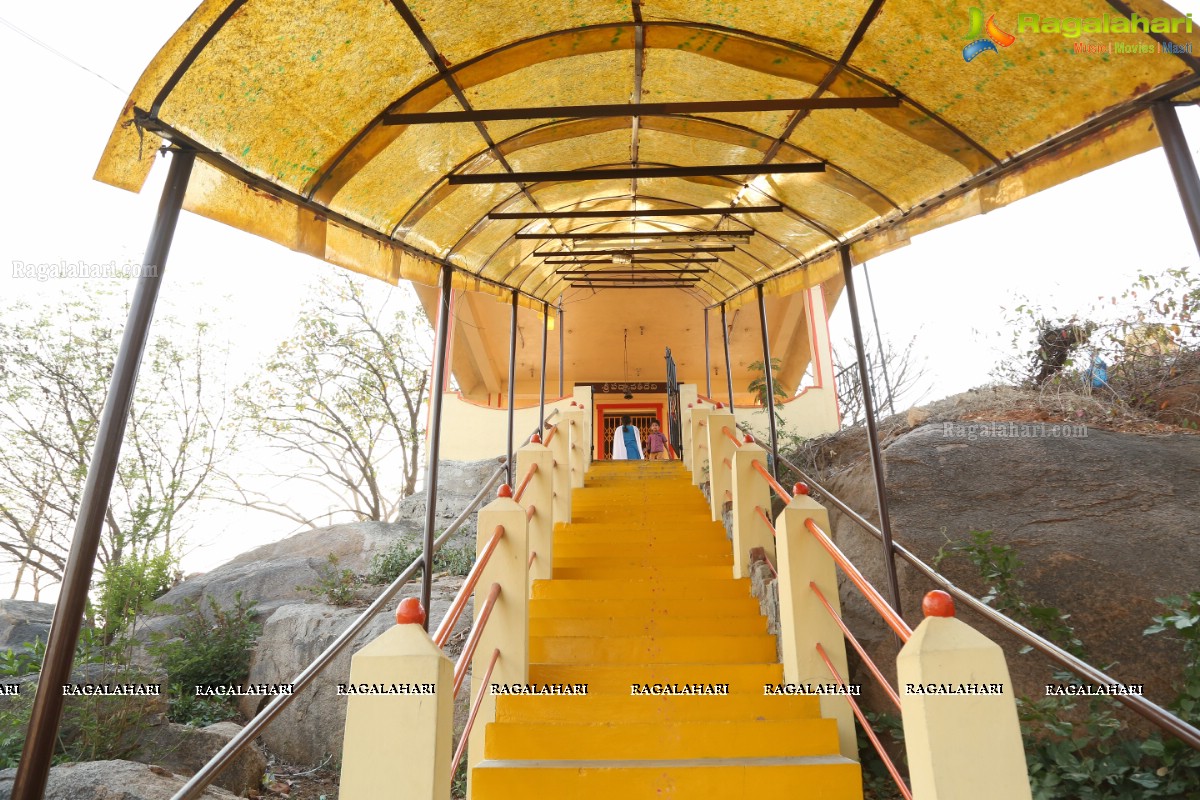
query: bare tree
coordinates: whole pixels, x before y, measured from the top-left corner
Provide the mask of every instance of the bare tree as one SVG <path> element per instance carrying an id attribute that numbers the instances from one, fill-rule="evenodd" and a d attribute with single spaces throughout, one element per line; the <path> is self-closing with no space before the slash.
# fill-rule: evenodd
<path id="1" fill-rule="evenodd" d="M 914 361 L 915 336 L 906 346 L 898 349 L 890 340 L 884 339 L 883 358 L 879 359 L 880 348 L 869 337 L 865 337 L 864 348 L 867 355 L 868 375 L 873 392 L 872 397 L 877 415 L 883 415 L 894 407 L 917 402 L 928 388 L 920 391 L 925 375 L 925 364 Z M 850 426 L 865 421 L 859 369 L 853 341 L 848 340 L 841 346 L 834 346 L 835 384 L 843 425 Z"/>
<path id="2" fill-rule="evenodd" d="M 310 483 L 335 505 L 316 515 L 280 501 L 277 493 L 248 490 L 242 481 L 229 478 L 237 503 L 282 515 L 304 525 L 314 526 L 317 518 L 341 513 L 358 520 L 388 520 L 394 517 L 400 501 L 415 491 L 424 434 L 423 419 L 432 349 L 429 325 L 422 312 L 372 307 L 359 283 L 347 275 L 321 285 L 318 294 L 301 312 L 294 335 L 279 345 L 259 376 L 241 388 L 238 410 L 250 429 L 265 439 L 285 463 L 300 463 L 298 470 L 266 470 L 272 476 Z"/>
<path id="3" fill-rule="evenodd" d="M 61 580 L 120 334 L 116 313 L 107 311 L 101 295 L 90 293 L 38 313 L 24 303 L 7 307 L 0 322 L 0 556 L 15 566 L 14 597 L 25 584 L 35 593 Z M 131 553 L 143 558 L 171 551 L 178 544 L 179 512 L 195 500 L 223 452 L 222 408 L 219 382 L 213 379 L 206 359 L 214 351 L 204 323 L 190 330 L 164 318 L 143 362 L 107 511 L 98 554 L 99 577 Z"/>

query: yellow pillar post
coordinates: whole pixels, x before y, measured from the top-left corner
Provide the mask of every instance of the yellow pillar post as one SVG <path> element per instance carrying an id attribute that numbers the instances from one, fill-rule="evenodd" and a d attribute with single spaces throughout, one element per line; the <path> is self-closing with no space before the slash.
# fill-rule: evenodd
<path id="1" fill-rule="evenodd" d="M 570 442 L 569 425 L 560 411 L 557 428 L 548 428 L 543 437 L 544 442 L 550 435 L 551 430 L 555 430 L 548 446 L 552 456 L 553 484 L 553 519 L 555 523 L 569 523 L 571 519 L 571 498 L 570 451 L 569 446 Z"/>
<path id="2" fill-rule="evenodd" d="M 913 795 L 916 800 L 949 800 L 966 797 L 976 800 L 1029 800 L 1031 793 L 1012 683 L 1003 652 L 997 644 L 954 617 L 953 601 L 946 592 L 937 591 L 927 594 L 923 606 L 926 615 L 896 659 L 905 739 Z"/>
<path id="3" fill-rule="evenodd" d="M 760 546 L 774 561 L 776 547 L 773 535 L 762 518 L 755 511 L 756 506 L 762 508 L 769 519 L 771 515 L 771 491 L 765 480 L 752 466 L 753 462 L 767 463 L 766 450 L 753 442 L 747 442 L 735 451 L 732 459 L 733 531 L 733 576 L 737 578 L 750 577 L 750 550 Z"/>
<path id="4" fill-rule="evenodd" d="M 551 575 L 552 559 L 554 470 L 552 452 L 538 440 L 522 447 L 516 455 L 518 486 L 532 466 L 536 465 L 536 470 L 526 487 L 519 503 L 528 511 L 531 506 L 535 508 L 535 513 L 528 521 L 527 531 L 530 554 L 537 553 L 529 569 L 528 582 L 538 579 L 549 579 Z"/>
<path id="5" fill-rule="evenodd" d="M 453 664 L 434 644 L 421 625 L 425 615 L 419 612 L 382 634 L 352 656 L 349 687 L 377 685 L 402 687 L 412 691 L 393 694 L 349 694 L 339 793 L 344 800 L 450 800 L 451 775 L 450 770 L 453 722 Z M 406 607 L 402 604 L 400 619 Z"/>
<path id="6" fill-rule="evenodd" d="M 733 414 L 719 406 L 709 413 L 706 428 L 710 467 L 710 507 L 712 521 L 721 521 L 726 491 L 731 491 L 732 485 L 731 469 L 724 463 L 727 458 L 732 464 L 732 456 L 737 447 L 733 441 L 723 433 L 723 428 L 728 428 L 737 436 L 735 419 Z"/>
<path id="7" fill-rule="evenodd" d="M 835 611 L 840 614 L 836 567 L 832 556 L 820 545 L 804 523 L 811 518 L 824 531 L 831 531 L 826 510 L 806 495 L 796 494 L 776 520 L 776 537 L 781 646 L 785 681 L 798 684 L 831 684 L 834 679 L 815 648 L 818 643 L 822 644 L 830 660 L 841 675 L 848 679 L 849 673 L 843 634 L 809 586 L 814 582 Z M 820 702 L 822 715 L 837 719 L 841 754 L 853 760 L 858 761 L 854 717 L 848 703 L 839 695 L 821 695 Z M 765 454 L 761 463 L 766 466 Z"/>
<path id="8" fill-rule="evenodd" d="M 698 392 L 696 384 L 680 384 L 679 388 L 680 396 L 681 428 L 682 442 L 671 442 L 679 455 L 686 469 L 691 470 L 690 452 L 688 447 L 691 436 L 691 412 L 694 406 L 698 404 Z"/>
<path id="9" fill-rule="evenodd" d="M 467 761 L 469 771 L 483 758 L 485 728 L 495 717 L 495 698 L 481 680 L 496 649 L 501 651 L 489 683 L 522 684 L 526 682 L 528 671 L 528 541 L 525 509 L 512 500 L 510 487 L 502 486 L 498 498 L 479 511 L 477 533 L 477 553 L 481 552 L 499 525 L 506 532 L 480 575 L 474 598 L 475 625 L 479 624 L 486 602 L 494 584 L 500 584 L 500 594 L 480 637 L 471 666 L 471 699 L 478 697 L 481 689 L 485 690 L 484 698 L 469 737 Z"/>
<path id="10" fill-rule="evenodd" d="M 707 419 L 712 410 L 712 408 L 698 406 L 693 408 L 691 413 L 690 460 L 693 485 L 699 486 L 708 479 L 709 465 L 707 439 Z"/>
<path id="11" fill-rule="evenodd" d="M 592 459 L 592 448 L 594 441 L 593 421 L 594 417 L 593 394 L 591 387 L 584 387 L 574 388 L 573 396 L 583 414 L 582 416 L 583 426 L 581 433 L 581 441 L 585 442 L 582 452 L 583 460 L 583 472 L 585 473 L 589 470 Z"/>
<path id="12" fill-rule="evenodd" d="M 590 451 L 591 444 L 586 430 L 585 413 L 576 406 L 571 406 L 566 411 L 559 414 L 560 422 L 559 436 L 566 435 L 568 443 L 570 480 L 568 485 L 572 488 L 582 488 L 584 484 L 584 477 L 586 470 L 585 454 Z"/>

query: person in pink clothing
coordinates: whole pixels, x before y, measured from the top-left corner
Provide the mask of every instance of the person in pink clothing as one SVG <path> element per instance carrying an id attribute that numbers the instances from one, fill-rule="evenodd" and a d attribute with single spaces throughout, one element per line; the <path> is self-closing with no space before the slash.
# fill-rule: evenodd
<path id="1" fill-rule="evenodd" d="M 667 449 L 667 442 L 665 434 L 661 432 L 659 424 L 656 420 L 650 423 L 650 431 L 648 439 L 649 460 L 667 460 L 668 456 Z"/>

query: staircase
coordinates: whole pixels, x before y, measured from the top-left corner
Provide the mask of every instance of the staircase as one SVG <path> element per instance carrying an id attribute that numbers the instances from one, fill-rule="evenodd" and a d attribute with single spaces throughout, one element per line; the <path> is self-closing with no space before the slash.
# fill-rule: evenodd
<path id="1" fill-rule="evenodd" d="M 806 800 L 862 799 L 860 767 L 839 754 L 835 722 L 821 718 L 816 697 L 764 695 L 764 685 L 784 681 L 775 646 L 746 579 L 732 579 L 730 545 L 720 524 L 711 522 L 708 507 L 679 462 L 596 462 L 588 475 L 588 487 L 573 492 L 573 523 L 555 529 L 553 579 L 534 583 L 530 603 L 530 684 L 587 684 L 588 695 L 497 696 L 496 721 L 487 727 L 484 759 L 474 767 L 471 784 L 473 800 L 528 798 L 738 798 Z M 654 691 L 654 685 L 700 686 L 702 692 L 727 683 L 728 695 L 631 695 L 633 685 Z"/>

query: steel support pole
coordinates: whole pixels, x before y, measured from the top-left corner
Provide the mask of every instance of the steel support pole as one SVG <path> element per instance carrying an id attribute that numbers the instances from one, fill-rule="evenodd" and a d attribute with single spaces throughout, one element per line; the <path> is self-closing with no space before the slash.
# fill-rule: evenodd
<path id="1" fill-rule="evenodd" d="M 507 445 L 507 483 L 510 487 L 514 486 L 515 469 L 514 464 L 514 449 L 513 445 L 514 433 L 515 374 L 517 332 L 518 294 L 514 291 L 512 295 L 509 352 L 508 390 Z"/>
<path id="2" fill-rule="evenodd" d="M 770 352 L 765 301 L 762 285 L 757 283 L 756 290 L 760 315 L 760 325 L 762 344 L 766 405 L 768 413 L 771 451 L 772 455 L 771 464 L 771 473 L 778 480 L 778 454 L 777 431 L 775 412 L 774 387 L 774 380 L 771 365 L 772 360 Z"/>
<path id="3" fill-rule="evenodd" d="M 730 413 L 733 413 L 734 405 L 734 392 L 729 345 L 729 334 L 726 316 L 726 306 L 724 302 L 721 305 L 721 320 L 724 355 L 728 387 Z"/>
<path id="4" fill-rule="evenodd" d="M 453 268 L 447 265 L 442 268 L 439 309 L 434 350 L 435 355 L 430 396 L 430 427 L 428 441 L 426 484 L 427 502 L 423 543 L 423 562 L 421 596 L 421 604 L 426 611 L 425 630 L 429 629 L 431 601 L 440 445 L 441 421 L 447 368 L 447 354 L 450 331 L 450 313 Z"/>
<path id="5" fill-rule="evenodd" d="M 539 420 L 538 431 L 544 438 L 546 371 L 548 341 L 549 303 L 543 303 L 541 367 L 539 394 Z"/>
<path id="6" fill-rule="evenodd" d="M 712 398 L 711 367 L 709 337 L 709 311 L 706 307 L 704 310 L 704 345 L 705 357 L 706 397 Z"/>
<path id="7" fill-rule="evenodd" d="M 558 309 L 559 344 L 558 383 L 558 397 L 562 398 L 565 394 L 564 383 L 564 314 L 562 306 L 562 297 L 560 294 Z"/>
<path id="8" fill-rule="evenodd" d="M 164 270 L 195 158 L 195 152 L 174 150 L 125 327 L 110 382 L 80 503 L 75 529 L 64 573 L 61 593 L 55 608 L 22 754 L 12 788 L 13 800 L 40 800 L 44 794 L 64 704 L 62 685 L 68 684 L 114 478 L 141 361 L 149 336 L 149 331 Z"/>
<path id="9" fill-rule="evenodd" d="M 868 435 L 868 440 L 885 556 L 884 561 L 893 608 L 898 614 L 902 613 L 895 561 L 895 553 L 888 509 L 882 459 L 869 374 L 852 273 L 851 253 L 846 246 L 839 249 L 845 283 L 847 302 L 850 312 Z"/>
<path id="10" fill-rule="evenodd" d="M 1185 136 L 1179 121 L 1176 108 L 1169 101 L 1161 101 L 1152 104 L 1152 111 L 1162 145 L 1170 167 L 1197 250 L 1200 252 L 1200 179 Z"/>
<path id="11" fill-rule="evenodd" d="M 894 397 L 887 368 L 886 358 L 882 336 L 880 332 L 867 263 L 863 263 L 863 272 L 867 289 L 870 308 L 877 339 L 877 345 L 881 360 L 880 365 L 889 407 L 891 414 L 895 415 Z"/>

